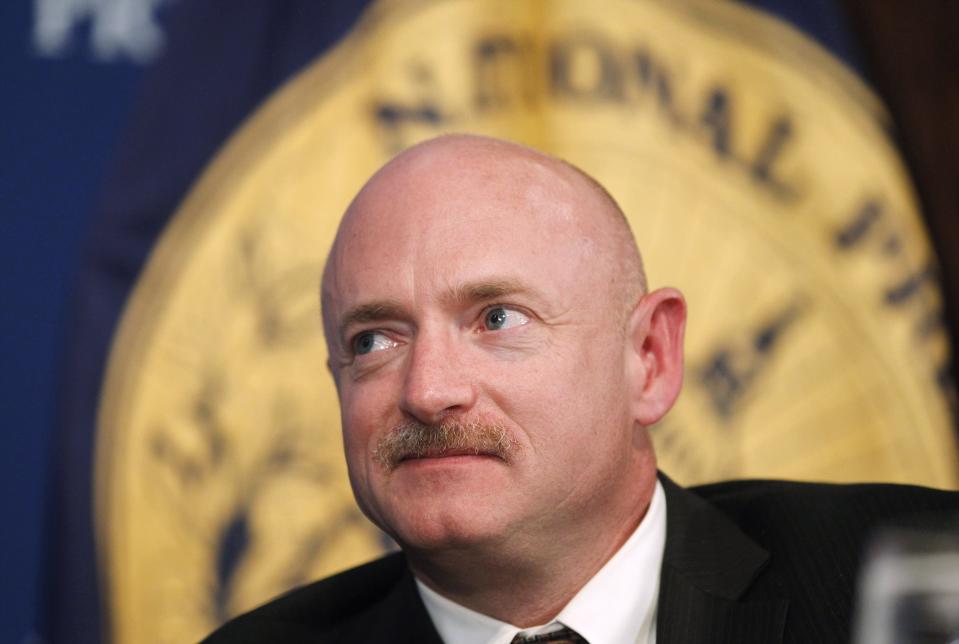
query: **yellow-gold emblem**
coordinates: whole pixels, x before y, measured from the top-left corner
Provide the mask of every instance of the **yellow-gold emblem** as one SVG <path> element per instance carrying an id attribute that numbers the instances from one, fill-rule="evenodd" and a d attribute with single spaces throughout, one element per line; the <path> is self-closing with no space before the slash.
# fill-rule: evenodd
<path id="1" fill-rule="evenodd" d="M 363 181 L 398 149 L 444 131 L 468 131 L 517 140 L 570 160 L 600 179 L 618 199 L 633 224 L 653 285 L 677 285 L 689 299 L 687 380 L 678 406 L 653 433 L 663 469 L 686 484 L 735 477 L 783 477 L 841 481 L 883 480 L 956 487 L 958 467 L 947 390 L 940 376 L 948 354 L 931 252 L 903 169 L 884 132 L 884 115 L 862 83 L 813 42 L 774 19 L 733 3 L 545 0 L 402 0 L 376 3 L 349 37 L 276 93 L 233 137 L 197 183 L 160 240 L 125 312 L 111 357 L 100 412 L 96 470 L 96 527 L 113 641 L 124 643 L 195 641 L 221 621 L 289 587 L 369 559 L 383 550 L 383 540 L 356 510 L 345 475 L 335 391 L 328 375 L 318 311 L 318 277 L 340 215 Z"/>

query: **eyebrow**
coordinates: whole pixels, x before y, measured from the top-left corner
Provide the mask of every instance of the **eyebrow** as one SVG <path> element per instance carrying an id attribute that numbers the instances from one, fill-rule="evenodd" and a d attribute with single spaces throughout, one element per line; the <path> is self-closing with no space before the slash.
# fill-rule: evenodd
<path id="1" fill-rule="evenodd" d="M 361 324 L 399 318 L 406 316 L 406 309 L 397 302 L 388 300 L 382 300 L 362 304 L 350 310 L 344 315 L 339 324 L 339 329 L 341 333 L 348 327 L 355 324 Z"/>
<path id="2" fill-rule="evenodd" d="M 445 299 L 455 305 L 462 305 L 493 300 L 517 294 L 534 295 L 533 291 L 525 284 L 517 280 L 506 278 L 495 278 L 493 279 L 484 279 L 455 286 L 449 289 L 445 294 Z"/>

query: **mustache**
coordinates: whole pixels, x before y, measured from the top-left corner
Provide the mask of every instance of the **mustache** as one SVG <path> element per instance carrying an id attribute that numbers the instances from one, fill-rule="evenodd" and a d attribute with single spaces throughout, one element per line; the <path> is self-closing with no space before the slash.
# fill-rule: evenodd
<path id="1" fill-rule="evenodd" d="M 517 446 L 510 433 L 502 425 L 470 421 L 462 421 L 451 419 L 436 425 L 428 425 L 415 421 L 406 422 L 395 427 L 379 439 L 373 453 L 374 459 L 388 470 L 394 470 L 403 460 L 450 452 L 477 455 L 489 455 L 497 457 L 508 463 Z"/>

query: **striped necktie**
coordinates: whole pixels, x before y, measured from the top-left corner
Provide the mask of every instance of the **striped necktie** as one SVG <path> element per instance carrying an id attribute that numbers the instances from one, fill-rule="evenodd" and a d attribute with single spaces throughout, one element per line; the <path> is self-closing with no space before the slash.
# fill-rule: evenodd
<path id="1" fill-rule="evenodd" d="M 524 636 L 517 634 L 511 642 L 511 644 L 539 644 L 543 643 L 560 644 L 589 644 L 586 640 L 577 633 L 568 627 L 565 627 L 560 630 L 538 635 Z"/>

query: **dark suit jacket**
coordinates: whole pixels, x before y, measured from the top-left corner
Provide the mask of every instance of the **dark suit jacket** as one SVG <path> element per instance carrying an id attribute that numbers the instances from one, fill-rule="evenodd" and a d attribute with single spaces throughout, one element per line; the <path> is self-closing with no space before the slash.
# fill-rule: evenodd
<path id="1" fill-rule="evenodd" d="M 662 475 L 667 500 L 667 536 L 662 570 L 657 623 L 658 644 L 728 643 L 733 644 L 817 643 L 849 642 L 853 599 L 861 549 L 870 528 L 893 516 L 924 511 L 941 515 L 959 511 L 959 494 L 908 486 L 882 485 L 841 486 L 767 481 L 735 481 L 684 490 Z M 291 592 L 226 624 L 206 640 L 207 644 L 361 642 L 407 644 L 442 644 L 422 603 L 402 553 L 397 553 Z"/>

